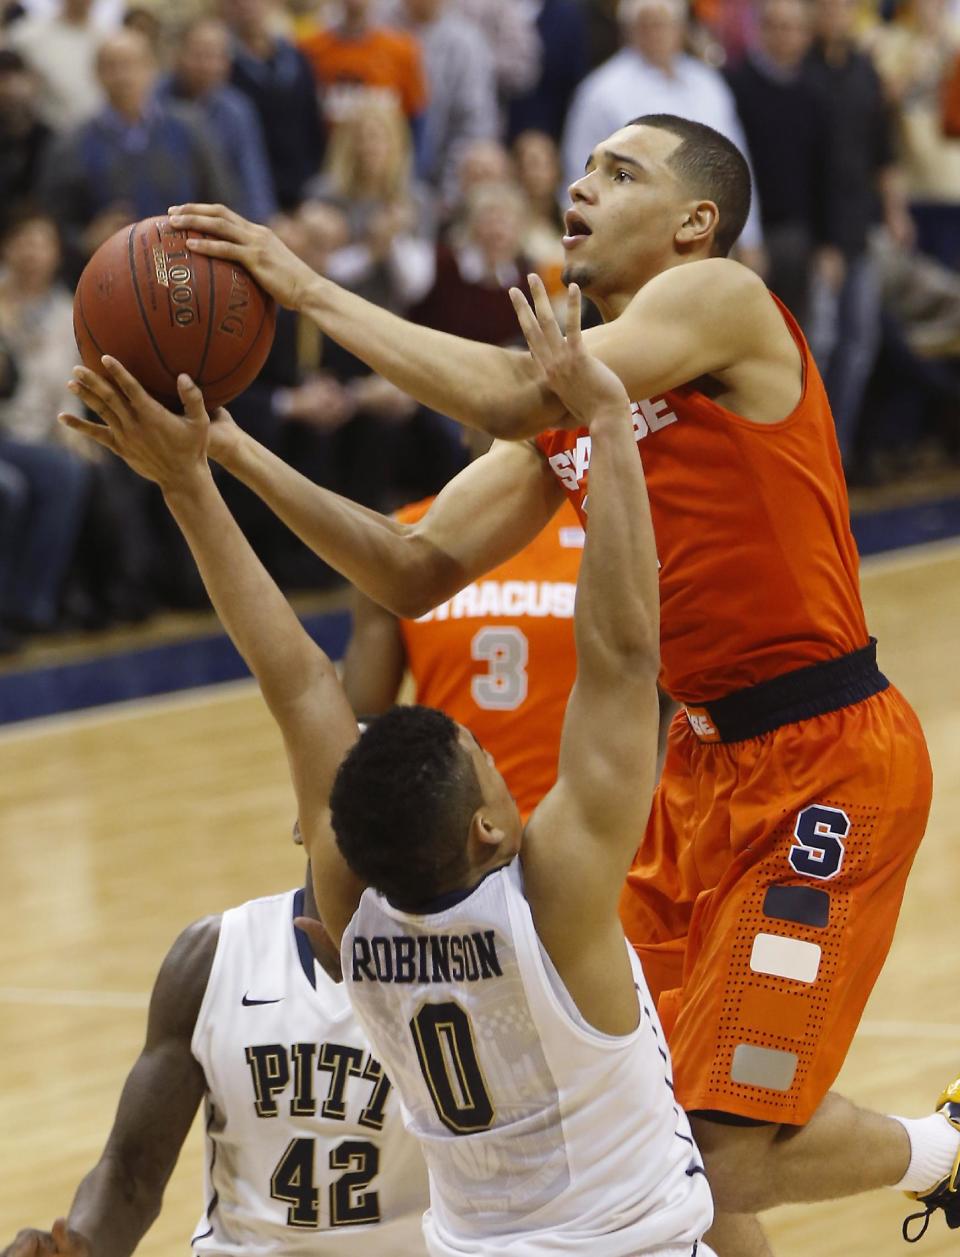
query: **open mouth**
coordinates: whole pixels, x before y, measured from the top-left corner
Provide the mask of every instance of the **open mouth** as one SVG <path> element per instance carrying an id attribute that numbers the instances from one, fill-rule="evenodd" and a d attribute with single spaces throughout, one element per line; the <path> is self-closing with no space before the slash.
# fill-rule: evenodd
<path id="1" fill-rule="evenodd" d="M 564 223 L 566 231 L 566 236 L 569 238 L 588 236 L 592 234 L 592 230 L 578 212 L 571 210 L 564 215 Z"/>
<path id="2" fill-rule="evenodd" d="M 573 248 L 584 239 L 592 235 L 592 230 L 576 210 L 570 209 L 564 216 L 565 233 L 562 239 L 562 244 L 565 249 Z"/>

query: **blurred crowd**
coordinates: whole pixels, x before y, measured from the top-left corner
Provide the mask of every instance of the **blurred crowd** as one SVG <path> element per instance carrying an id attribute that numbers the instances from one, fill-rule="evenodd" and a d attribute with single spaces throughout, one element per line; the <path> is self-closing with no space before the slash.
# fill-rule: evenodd
<path id="1" fill-rule="evenodd" d="M 70 290 L 91 253 L 120 226 L 186 201 L 220 201 L 273 228 L 315 268 L 368 299 L 422 323 L 495 344 L 517 340 L 508 289 L 535 269 L 554 294 L 561 288 L 561 211 L 593 145 L 634 115 L 668 111 L 714 125 L 749 155 L 757 196 L 737 253 L 799 317 L 828 384 L 844 463 L 853 482 L 875 482 L 958 460 L 960 448 L 960 0 L 435 0 L 5 0 L 0 31 L 0 651 L 10 651 L 31 634 L 141 619 L 160 607 L 199 605 L 203 592 L 153 489 L 55 424 L 56 414 L 77 404 L 63 388 L 75 359 Z M 238 423 L 311 478 L 380 511 L 437 491 L 467 460 L 455 424 L 426 410 L 321 336 L 314 325 L 285 311 L 262 377 L 231 408 Z M 332 576 L 240 486 L 226 484 L 231 505 L 267 566 L 287 588 L 323 586 Z"/>

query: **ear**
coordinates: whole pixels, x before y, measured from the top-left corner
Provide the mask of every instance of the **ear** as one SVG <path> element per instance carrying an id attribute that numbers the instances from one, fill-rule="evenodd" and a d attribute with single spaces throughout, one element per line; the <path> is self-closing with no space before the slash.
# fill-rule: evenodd
<path id="1" fill-rule="evenodd" d="M 469 839 L 471 844 L 475 844 L 478 850 L 497 847 L 505 840 L 507 836 L 504 830 L 494 824 L 487 815 L 483 808 L 479 808 L 474 814 L 471 821 L 469 832 Z"/>
<path id="2" fill-rule="evenodd" d="M 675 243 L 685 252 L 705 246 L 711 247 L 719 222 L 719 209 L 713 201 L 701 201 L 688 205 L 684 211 L 680 227 L 675 234 Z"/>

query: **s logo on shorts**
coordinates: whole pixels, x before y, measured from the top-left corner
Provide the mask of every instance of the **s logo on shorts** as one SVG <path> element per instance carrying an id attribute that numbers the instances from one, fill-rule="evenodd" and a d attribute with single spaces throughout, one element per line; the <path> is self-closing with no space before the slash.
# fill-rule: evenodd
<path id="1" fill-rule="evenodd" d="M 850 820 L 841 809 L 819 805 L 812 805 L 803 809 L 798 815 L 794 831 L 796 843 L 791 849 L 788 858 L 791 867 L 799 874 L 821 880 L 831 879 L 840 871 L 844 854 L 843 840 L 850 830 Z"/>

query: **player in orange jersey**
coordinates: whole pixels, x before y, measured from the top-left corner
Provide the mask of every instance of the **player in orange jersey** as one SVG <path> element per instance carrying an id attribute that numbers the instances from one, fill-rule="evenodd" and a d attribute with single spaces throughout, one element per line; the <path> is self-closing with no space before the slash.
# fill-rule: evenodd
<path id="1" fill-rule="evenodd" d="M 353 634 L 345 657 L 343 680 L 348 698 L 357 714 L 380 714 L 395 703 L 406 669 L 413 676 L 415 703 L 438 708 L 466 727 L 494 757 L 524 820 L 555 783 L 563 717 L 576 670 L 573 618 L 576 585 L 585 534 L 575 510 L 566 502 L 545 529 L 522 551 L 416 620 L 399 618 L 362 594 L 355 599 Z M 433 498 L 401 509 L 395 518 L 411 526 L 426 515 Z"/>
<path id="2" fill-rule="evenodd" d="M 589 349 L 617 373 L 635 404 L 636 441 L 645 466 L 660 559 L 662 681 L 687 710 L 674 722 L 664 775 L 624 898 L 623 914 L 671 1028 L 678 1098 L 694 1114 L 720 1211 L 710 1241 L 723 1257 L 754 1257 L 770 1252 L 755 1213 L 780 1201 L 827 1198 L 887 1184 L 913 1191 L 959 1226 L 957 1108 L 911 1124 L 864 1113 L 830 1091 L 892 936 L 910 864 L 924 830 L 931 794 L 930 765 L 917 718 L 878 669 L 862 612 L 841 467 L 822 381 L 798 328 L 756 275 L 727 257 L 745 221 L 751 193 L 746 163 L 734 147 L 711 129 L 667 114 L 636 119 L 596 147 L 572 192 L 566 223 L 567 278 L 581 283 L 605 323 L 584 334 Z M 566 417 L 527 353 L 472 343 L 405 322 L 316 276 L 269 232 L 219 207 L 192 206 L 172 211 L 174 224 L 220 238 L 194 241 L 196 251 L 241 262 L 282 302 L 314 318 L 323 330 L 405 391 L 466 424 L 505 439 L 448 485 L 423 520 L 412 526 L 380 518 L 305 482 L 228 425 L 215 436 L 214 455 L 266 500 L 322 557 L 399 615 L 420 615 L 530 541 L 567 496 L 588 513 L 590 438 Z M 538 307 L 547 298 L 534 279 Z"/>

